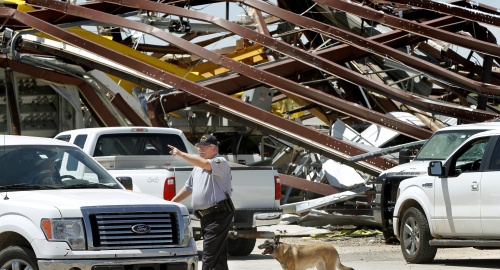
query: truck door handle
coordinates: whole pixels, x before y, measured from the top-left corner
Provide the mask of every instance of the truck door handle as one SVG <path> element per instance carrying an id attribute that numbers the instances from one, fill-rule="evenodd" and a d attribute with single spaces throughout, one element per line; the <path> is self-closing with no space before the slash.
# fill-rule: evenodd
<path id="1" fill-rule="evenodd" d="M 478 186 L 477 181 L 473 181 L 471 186 L 471 190 L 474 191 L 478 191 Z"/>

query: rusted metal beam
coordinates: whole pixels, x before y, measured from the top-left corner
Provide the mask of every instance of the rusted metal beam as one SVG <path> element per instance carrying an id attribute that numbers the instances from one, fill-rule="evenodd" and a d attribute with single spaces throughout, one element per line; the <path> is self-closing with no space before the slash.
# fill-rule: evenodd
<path id="1" fill-rule="evenodd" d="M 227 94 L 232 94 L 261 85 L 262 82 L 245 77 L 238 74 L 226 74 L 222 77 L 218 78 L 212 78 L 200 83 L 201 85 L 206 86 Z M 294 59 L 283 59 L 278 62 L 266 63 L 258 68 L 268 71 L 285 78 L 289 78 L 313 69 L 312 67 L 305 64 Z M 344 44 L 316 52 L 318 55 L 332 61 L 340 63 L 360 58 L 369 55 L 366 51 Z M 419 42 L 425 39 L 421 37 L 411 36 L 404 32 L 397 30 L 369 38 L 373 40 L 391 47 L 398 47 Z M 177 97 L 168 104 L 163 104 L 166 111 L 169 112 L 181 109 L 185 106 L 194 105 L 202 101 L 193 96 L 177 95 Z M 438 27 L 448 28 L 455 27 L 461 27 L 464 22 L 449 16 L 424 23 Z M 427 100 L 420 97 L 412 98 L 413 102 L 419 103 L 424 107 L 429 107 Z M 431 111 L 431 108 L 426 109 Z M 442 113 L 446 115 L 446 112 Z"/>
<path id="2" fill-rule="evenodd" d="M 125 100 L 121 95 L 120 93 L 117 93 L 110 101 L 134 126 L 149 126 L 135 111 Z"/>
<path id="3" fill-rule="evenodd" d="M 374 83 L 363 76 L 333 62 L 327 60 L 319 56 L 313 55 L 298 49 L 283 42 L 277 41 L 269 37 L 247 29 L 241 26 L 214 16 L 201 13 L 191 10 L 183 9 L 149 1 L 117 0 L 103 0 L 110 2 L 117 2 L 129 6 L 147 10 L 152 10 L 213 23 L 239 35 L 286 54 L 302 62 L 329 73 L 337 75 L 357 84 L 385 95 L 398 101 L 410 104 L 420 109 L 427 110 L 418 104 L 414 104 L 414 97 L 402 98 L 404 94 L 381 83 Z M 308 89 L 304 91 L 303 87 L 297 87 L 297 85 L 292 83 L 285 87 L 273 85 L 274 82 L 272 78 L 267 80 L 263 77 L 268 75 L 263 71 L 259 80 L 265 83 L 281 89 L 293 89 L 295 94 L 323 105 L 357 117 L 347 105 L 340 109 L 341 104 L 329 105 L 320 99 L 311 98 L 312 90 Z M 295 20 L 292 22 L 302 24 L 299 19 L 307 20 L 307 24 L 313 24 L 319 28 L 327 28 L 332 32 L 330 26 L 297 15 L 280 9 L 268 4 L 253 0 L 242 0 L 240 1 L 253 7 L 277 16 L 286 13 L 290 16 L 297 16 L 299 20 Z M 440 76 L 444 76 L 448 78 L 453 78 L 455 83 L 460 84 L 469 82 L 468 86 L 473 87 L 481 93 L 486 89 L 500 93 L 500 87 L 496 86 L 484 86 L 480 83 L 470 80 L 464 78 L 451 72 L 441 69 Z M 399 57 L 413 63 L 420 63 L 420 67 L 424 69 L 429 69 L 430 64 L 415 57 L 407 58 L 406 55 L 390 47 L 383 45 L 377 45 L 385 50 L 380 53 L 389 55 Z M 223 66 L 231 60 L 221 60 L 220 56 L 215 55 L 206 58 Z M 366 114 L 362 119 L 391 128 L 391 124 L 384 123 L 373 118 Z M 248 77 L 251 72 L 241 72 L 237 65 L 227 66 L 226 67 Z M 191 51 L 197 54 L 204 53 L 208 54 L 210 52 L 204 50 L 194 49 Z M 456 116 L 457 107 L 440 110 L 447 112 L 453 111 Z M 354 38 L 352 39 L 360 38 L 345 31 L 347 39 Z M 469 119 L 469 108 L 463 108 L 467 114 L 466 118 Z M 396 127 L 397 131 L 407 134 L 403 129 Z M 363 38 L 362 42 L 372 43 L 372 41 Z M 32 0 L 33 3 L 43 2 L 43 0 Z M 192 44 L 187 44 L 179 47 L 185 48 Z M 343 30 L 335 29 L 337 34 Z M 441 106 L 447 106 L 444 102 Z"/>
<path id="4" fill-rule="evenodd" d="M 354 4 L 339 0 L 314 0 L 314 1 L 331 7 L 336 9 L 356 15 L 363 18 L 367 19 L 405 31 L 418 35 L 433 39 L 437 39 L 487 54 L 498 57 L 500 57 L 500 46 L 479 40 L 462 36 L 457 34 L 445 31 L 432 27 L 427 26 L 408 20 L 383 13 L 367 7 L 354 5 Z"/>
<path id="5" fill-rule="evenodd" d="M 371 40 L 333 26 L 319 22 L 278 8 L 261 1 L 253 0 L 237 0 L 237 1 L 271 14 L 282 18 L 295 24 L 320 33 L 337 40 L 350 44 L 368 52 L 374 53 L 384 58 L 392 58 L 414 68 L 432 75 L 447 79 L 455 84 L 464 88 L 467 90 L 482 94 L 500 95 L 500 86 L 487 86 L 484 84 L 464 77 L 435 65 L 432 65 L 428 62 L 416 57 L 410 55 L 388 46 L 374 42 Z M 327 0 L 318 0 L 321 1 L 329 1 Z M 496 46 L 499 48 L 500 55 L 500 46 Z"/>
<path id="6" fill-rule="evenodd" d="M 13 70 L 8 66 L 4 71 L 5 79 L 4 84 L 6 92 L 6 99 L 8 106 L 10 114 L 10 121 L 11 131 L 13 135 L 21 135 L 21 130 L 19 112 L 18 104 L 15 93 L 14 78 Z"/>
<path id="7" fill-rule="evenodd" d="M 478 117 L 480 118 L 474 116 L 470 117 L 471 116 L 466 116 L 467 119 L 472 119 L 481 121 L 481 117 Z M 438 109 L 441 113 L 446 115 L 449 110 L 445 108 L 444 110 L 439 110 L 439 107 Z M 398 39 L 397 38 L 393 39 L 391 39 L 389 38 L 387 43 L 391 43 Z M 346 54 L 347 56 L 352 55 L 352 53 L 349 53 L 345 54 L 336 54 L 338 57 L 338 55 L 342 55 L 344 58 Z M 228 86 L 226 83 L 222 89 L 224 89 L 228 87 Z M 436 109 L 436 106 L 434 105 L 430 105 L 433 109 Z M 412 97 L 409 99 L 415 101 L 415 97 Z M 351 50 L 351 51 L 355 49 L 347 47 L 347 49 Z M 450 114 L 454 116 L 455 114 L 455 112 L 451 112 Z M 183 102 L 179 104 L 186 104 L 186 102 Z M 491 117 L 486 116 L 487 119 L 490 119 Z M 421 100 L 425 103 L 425 99 L 423 99 Z M 387 38 L 392 35 L 388 35 L 386 36 Z M 443 21 L 447 20 L 448 19 L 443 19 Z M 242 89 L 238 87 L 238 90 Z M 454 108 L 452 111 L 456 111 Z M 172 103 L 168 103 L 171 105 L 172 105 Z M 241 87 L 241 83 L 239 86 Z M 415 102 L 419 102 L 418 100 Z M 430 104 L 425 104 L 427 105 L 428 105 Z M 187 100 L 182 100 L 185 101 Z M 426 107 L 428 106 L 423 106 Z"/>
<path id="8" fill-rule="evenodd" d="M 469 20 L 487 24 L 500 27 L 500 17 L 494 14 L 491 14 L 458 6 L 453 5 L 448 3 L 431 1 L 432 0 L 390 0 L 390 2 L 405 4 L 412 6 L 420 7 L 426 9 L 435 11 Z"/>
<path id="9" fill-rule="evenodd" d="M 401 102 L 406 103 L 423 110 L 433 110 L 437 113 L 465 119 L 473 119 L 483 121 L 497 116 L 487 116 L 481 120 L 470 116 L 468 112 L 470 108 L 463 108 L 466 112 L 467 116 L 460 116 L 455 113 L 462 109 L 452 108 L 444 108 L 449 105 L 445 103 L 438 104 L 443 108 L 437 110 L 436 106 L 422 106 L 419 102 L 415 102 L 415 97 L 395 90 L 382 84 L 375 84 L 362 76 L 328 61 L 324 59 L 304 54 L 304 52 L 293 47 L 291 51 L 287 51 L 287 44 L 278 43 L 274 40 L 268 43 L 266 37 L 254 32 L 247 33 L 242 33 L 246 37 L 252 40 L 256 40 L 260 43 L 268 47 L 274 48 L 281 52 L 285 52 L 295 58 L 300 58 L 296 55 L 306 55 L 299 59 L 305 63 L 311 64 L 324 71 L 333 74 L 342 73 L 343 77 L 352 82 L 359 82 L 356 84 L 360 85 L 359 81 L 363 82 L 362 86 L 371 89 L 375 88 L 374 92 L 382 93 L 388 97 Z M 158 10 L 161 6 L 154 10 L 163 11 L 172 14 L 181 15 L 184 17 L 189 17 L 212 22 L 233 32 L 238 33 L 237 25 L 231 23 L 225 24 L 222 19 L 205 14 L 197 15 L 194 11 L 182 9 L 180 10 L 166 6 L 165 9 L 168 8 L 168 12 L 164 10 Z M 130 4 L 138 8 L 151 9 L 154 4 L 160 5 L 149 1 L 146 6 L 137 0 Z M 120 1 L 128 6 L 130 1 Z M 454 81 L 464 81 L 463 77 L 457 76 L 461 79 Z M 494 89 L 495 86 L 488 86 Z M 428 62 L 424 64 L 428 67 Z M 176 106 L 171 104 L 170 106 Z M 207 19 L 207 17 L 212 19 Z"/>
<path id="10" fill-rule="evenodd" d="M 310 101 L 335 110 L 339 110 L 354 117 L 360 118 L 375 124 L 387 127 L 417 139 L 425 139 L 431 136 L 432 132 L 392 117 L 346 101 L 324 93 L 318 90 L 298 84 L 292 81 L 262 70 L 258 71 L 254 68 L 207 50 L 181 38 L 175 36 L 155 27 L 126 19 L 62 2 L 50 0 L 30 0 L 31 4 L 48 8 L 67 13 L 97 20 L 101 22 L 144 32 L 196 54 L 217 64 L 249 77 L 280 89 L 284 92 L 301 97 Z M 199 13 L 197 19 L 209 20 L 210 15 L 202 14 L 197 12 L 148 1 L 136 0 L 116 0 L 125 5 L 133 5 L 143 9 L 150 10 L 192 18 L 191 13 Z M 301 54 L 313 64 L 322 61 L 322 66 L 331 65 L 340 66 L 335 63 L 324 60 L 316 61 L 314 56 L 284 43 L 275 46 L 284 47 L 281 51 L 298 51 L 297 54 Z M 268 39 L 275 43 L 272 38 L 250 31 L 258 35 L 257 39 Z M 246 28 L 224 20 L 228 24 L 232 24 L 243 31 L 247 31 Z M 365 81 L 365 85 L 369 85 L 370 81 L 361 76 Z M 223 21 L 219 17 L 210 21 L 218 20 Z M 355 73 L 342 67 L 350 73 Z"/>
<path id="11" fill-rule="evenodd" d="M 449 48 L 446 50 L 441 50 L 441 48 L 436 48 L 432 46 L 427 43 L 421 42 L 423 43 L 419 43 L 418 47 L 425 52 L 431 56 L 437 59 L 442 59 L 443 61 L 447 59 L 451 59 L 461 65 L 469 71 L 479 75 L 480 76 L 482 75 L 483 71 L 482 67 L 477 65 L 471 61 L 462 56 L 456 52 Z M 494 77 L 492 77 L 491 83 L 496 85 L 500 85 L 500 80 Z"/>
<path id="12" fill-rule="evenodd" d="M 356 147 L 322 133 L 310 129 L 293 121 L 285 119 L 268 112 L 255 107 L 242 101 L 189 81 L 178 77 L 162 70 L 135 59 L 129 57 L 104 46 L 92 42 L 24 13 L 8 8 L 0 8 L 0 17 L 7 18 L 12 18 L 56 38 L 110 60 L 116 63 L 127 67 L 134 71 L 148 76 L 148 78 L 156 84 L 160 84 L 164 86 L 169 85 L 182 89 L 199 98 L 208 100 L 212 102 L 231 109 L 236 113 L 240 113 L 266 124 L 281 133 L 284 130 L 294 130 L 293 135 L 304 143 L 314 146 L 321 150 L 319 154 L 326 156 L 336 156 L 346 158 L 366 152 L 365 150 Z M 366 172 L 376 173 L 394 166 L 396 162 L 381 158 L 375 158 L 358 163 L 363 167 Z"/>
<path id="13" fill-rule="evenodd" d="M 284 174 L 279 174 L 280 180 L 282 185 L 287 186 L 316 193 L 318 194 L 327 196 L 341 192 L 346 191 L 346 189 L 338 188 L 332 186 L 327 184 L 319 183 L 312 181 L 310 181 L 300 178 Z"/>

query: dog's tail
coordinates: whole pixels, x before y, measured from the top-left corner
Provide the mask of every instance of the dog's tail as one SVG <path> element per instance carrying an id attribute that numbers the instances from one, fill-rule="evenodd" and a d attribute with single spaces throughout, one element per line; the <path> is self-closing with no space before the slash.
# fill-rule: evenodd
<path id="1" fill-rule="evenodd" d="M 337 270 L 354 270 L 353 268 L 345 266 L 341 263 L 339 259 L 338 259 L 335 264 L 335 265 L 334 269 Z"/>

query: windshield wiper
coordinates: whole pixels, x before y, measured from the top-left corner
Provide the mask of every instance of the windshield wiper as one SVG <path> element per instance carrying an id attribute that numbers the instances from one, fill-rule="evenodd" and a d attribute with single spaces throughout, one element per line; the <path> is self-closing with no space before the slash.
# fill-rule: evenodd
<path id="1" fill-rule="evenodd" d="M 104 187 L 113 189 L 113 187 L 104 184 L 98 183 L 90 183 L 88 184 L 80 184 L 70 185 L 62 187 L 63 188 L 67 189 L 76 188 L 97 188 Z"/>
<path id="2" fill-rule="evenodd" d="M 14 184 L 10 185 L 0 186 L 0 192 L 4 189 L 56 189 L 59 187 L 47 186 L 49 185 L 44 185 L 28 184 L 23 183 L 19 184 Z"/>

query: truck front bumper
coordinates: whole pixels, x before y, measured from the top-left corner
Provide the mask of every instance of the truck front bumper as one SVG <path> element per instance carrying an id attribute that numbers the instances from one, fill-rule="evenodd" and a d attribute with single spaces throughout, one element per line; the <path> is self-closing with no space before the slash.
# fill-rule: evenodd
<path id="1" fill-rule="evenodd" d="M 87 260 L 38 260 L 38 264 L 39 270 L 97 270 L 114 269 L 112 270 L 129 269 L 125 266 L 133 266 L 133 269 L 141 270 L 142 269 L 150 269 L 189 270 L 197 270 L 198 258 L 197 254 L 191 256 L 187 256 L 167 258 L 151 258 L 117 259 Z"/>

